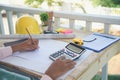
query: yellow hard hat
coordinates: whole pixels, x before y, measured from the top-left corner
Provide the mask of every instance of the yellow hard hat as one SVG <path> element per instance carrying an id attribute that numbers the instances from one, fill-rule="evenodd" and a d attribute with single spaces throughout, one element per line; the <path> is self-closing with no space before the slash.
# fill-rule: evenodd
<path id="1" fill-rule="evenodd" d="M 30 34 L 38 34 L 42 33 L 42 29 L 40 28 L 38 23 L 36 19 L 33 17 L 29 15 L 25 15 L 23 16 L 22 16 L 19 18 L 18 19 L 16 22 L 16 34 L 28 34 L 26 30 L 26 28 L 29 30 Z"/>

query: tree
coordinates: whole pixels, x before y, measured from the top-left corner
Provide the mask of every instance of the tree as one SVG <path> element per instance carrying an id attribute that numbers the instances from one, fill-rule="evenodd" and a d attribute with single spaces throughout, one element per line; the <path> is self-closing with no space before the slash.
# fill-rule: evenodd
<path id="1" fill-rule="evenodd" d="M 55 5 L 60 6 L 62 6 L 64 1 L 62 0 L 25 0 L 25 4 L 26 4 L 35 8 L 41 7 L 40 6 L 41 4 L 46 1 L 48 6 L 50 7 L 48 8 L 52 8 L 52 6 L 57 6 Z M 79 3 L 72 3 L 74 4 L 78 7 L 84 12 L 82 13 L 87 13 L 83 5 L 84 4 L 77 2 Z M 71 6 L 72 6 L 72 5 L 71 4 Z"/>
<path id="2" fill-rule="evenodd" d="M 120 9 L 120 0 L 91 0 L 95 6 L 100 6 L 98 5 L 105 7 L 114 7 L 118 8 L 119 7 Z"/>
<path id="3" fill-rule="evenodd" d="M 54 5 L 55 4 L 59 6 L 61 6 L 63 2 L 62 0 L 29 0 L 25 0 L 25 4 L 27 4 L 33 7 L 38 7 L 45 1 L 47 2 L 48 6 L 50 6 L 50 7 Z"/>
<path id="4" fill-rule="evenodd" d="M 82 4 L 78 3 L 74 4 L 79 7 L 81 10 L 82 8 L 83 13 L 87 13 L 85 9 Z"/>

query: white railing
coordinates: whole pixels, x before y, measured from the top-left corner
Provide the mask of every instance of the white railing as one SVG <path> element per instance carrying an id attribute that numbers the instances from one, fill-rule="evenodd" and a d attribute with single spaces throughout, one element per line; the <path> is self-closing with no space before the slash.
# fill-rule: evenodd
<path id="1" fill-rule="evenodd" d="M 60 24 L 61 18 L 69 19 L 67 20 L 69 20 L 69 24 L 68 22 L 70 28 L 74 28 L 75 26 L 75 20 L 85 21 L 86 25 L 85 24 L 86 31 L 91 31 L 92 29 L 92 23 L 94 22 L 103 23 L 104 25 L 104 33 L 109 33 L 109 29 L 111 25 L 115 24 L 116 25 L 120 25 L 120 16 L 109 16 L 101 15 L 85 14 L 76 13 L 64 12 L 58 12 L 54 11 L 53 13 L 55 14 L 53 14 L 55 25 L 55 26 L 59 26 L 61 23 Z M 7 5 L 1 5 L 0 3 L 0 33 L 2 34 L 6 34 L 5 31 L 5 27 L 6 27 L 3 19 L 4 17 L 3 18 L 2 13 L 3 9 L 6 13 L 6 15 L 8 22 L 7 20 L 8 24 L 9 34 L 14 34 L 15 32 L 15 28 L 14 30 L 15 26 L 14 23 L 15 21 L 13 19 L 13 14 L 17 16 L 17 18 L 24 14 L 37 15 L 39 15 L 41 11 L 42 12 L 50 12 L 46 10 L 45 10 L 33 8 L 20 7 Z"/>
<path id="2" fill-rule="evenodd" d="M 13 24 L 14 22 L 13 18 L 13 14 L 17 16 L 17 18 L 21 16 L 22 15 L 26 14 L 33 15 L 37 14 L 38 16 L 40 13 L 41 12 L 45 12 L 45 10 L 37 9 L 33 8 L 29 8 L 18 6 L 20 7 L 16 6 L 4 5 L 0 5 L 0 12 L 1 10 L 0 17 L 0 33 L 2 34 L 6 34 L 5 31 L 6 23 L 4 23 L 2 15 L 2 11 L 4 10 L 6 14 L 8 24 L 9 32 L 10 34 L 14 34 L 15 33 L 14 28 L 15 25 Z"/>

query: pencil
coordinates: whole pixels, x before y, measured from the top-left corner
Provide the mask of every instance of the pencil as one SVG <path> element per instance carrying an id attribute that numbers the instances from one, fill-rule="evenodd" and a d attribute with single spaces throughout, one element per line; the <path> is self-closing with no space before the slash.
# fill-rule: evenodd
<path id="1" fill-rule="evenodd" d="M 32 44 L 34 44 L 34 42 L 30 33 L 27 27 L 26 30 L 31 40 Z"/>

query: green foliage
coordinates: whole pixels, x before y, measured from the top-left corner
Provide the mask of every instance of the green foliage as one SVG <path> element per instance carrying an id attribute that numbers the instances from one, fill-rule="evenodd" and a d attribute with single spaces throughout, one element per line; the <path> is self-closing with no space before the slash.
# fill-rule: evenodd
<path id="1" fill-rule="evenodd" d="M 108 80 L 120 80 L 120 75 L 108 75 Z M 101 74 L 97 74 L 91 79 L 94 80 L 101 80 L 101 76 L 102 78 Z"/>
<path id="2" fill-rule="evenodd" d="M 48 20 L 49 16 L 47 12 L 42 12 L 44 13 L 40 13 L 40 20 L 42 21 L 42 25 L 43 27 L 48 25 Z"/>
<path id="3" fill-rule="evenodd" d="M 120 0 L 91 0 L 95 6 L 99 6 L 100 5 L 106 7 L 120 7 Z"/>
<path id="4" fill-rule="evenodd" d="M 54 0 L 47 0 L 48 4 L 48 6 L 52 6 L 52 3 L 54 3 Z"/>
<path id="5" fill-rule="evenodd" d="M 62 6 L 63 1 L 62 0 L 25 0 L 25 4 L 30 5 L 33 7 L 38 7 L 39 6 L 45 1 L 47 2 L 48 6 L 59 5 L 57 6 Z"/>
<path id="6" fill-rule="evenodd" d="M 25 0 L 25 3 L 29 5 L 30 5 L 34 2 L 39 2 L 37 3 L 41 4 L 45 1 L 43 0 Z"/>
<path id="7" fill-rule="evenodd" d="M 87 13 L 85 9 L 82 4 L 78 3 L 74 4 L 79 7 L 81 9 L 83 9 L 81 10 L 85 13 Z"/>
<path id="8" fill-rule="evenodd" d="M 64 1 L 59 1 L 57 2 L 59 6 L 62 6 L 63 2 Z"/>
<path id="9" fill-rule="evenodd" d="M 101 75 L 97 75 L 99 74 L 95 75 L 92 79 L 93 80 L 101 80 Z"/>
<path id="10" fill-rule="evenodd" d="M 48 20 L 49 16 L 47 12 L 42 12 L 44 13 L 40 13 L 40 20 L 41 20 L 43 25 L 47 25 L 47 23 L 46 23 Z"/>

